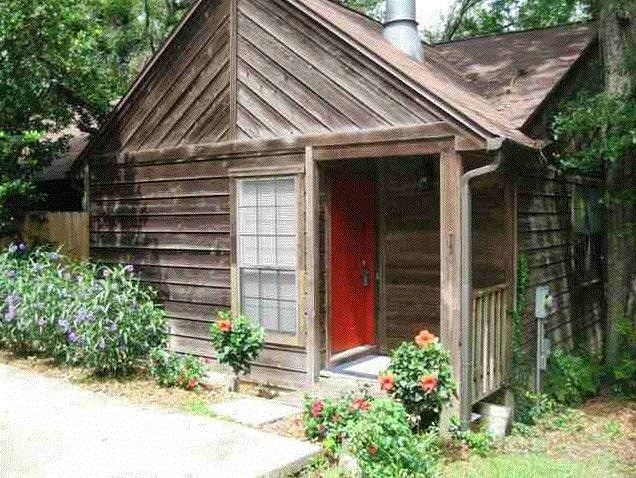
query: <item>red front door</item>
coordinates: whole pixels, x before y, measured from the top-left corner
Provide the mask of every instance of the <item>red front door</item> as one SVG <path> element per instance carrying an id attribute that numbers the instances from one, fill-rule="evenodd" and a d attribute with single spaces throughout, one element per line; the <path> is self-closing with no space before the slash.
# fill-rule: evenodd
<path id="1" fill-rule="evenodd" d="M 371 179 L 342 176 L 332 182 L 331 203 L 331 328 L 331 352 L 336 353 L 361 345 L 373 344 L 375 340 L 375 233 L 376 214 L 375 185 Z"/>

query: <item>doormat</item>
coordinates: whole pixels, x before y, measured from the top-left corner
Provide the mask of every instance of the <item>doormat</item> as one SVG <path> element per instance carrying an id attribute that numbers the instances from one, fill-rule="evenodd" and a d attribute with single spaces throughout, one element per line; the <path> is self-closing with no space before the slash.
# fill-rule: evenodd
<path id="1" fill-rule="evenodd" d="M 389 356 L 369 355 L 350 362 L 346 362 L 336 366 L 329 368 L 329 371 L 335 373 L 373 379 L 377 378 L 381 372 L 385 370 L 389 366 L 390 360 Z"/>

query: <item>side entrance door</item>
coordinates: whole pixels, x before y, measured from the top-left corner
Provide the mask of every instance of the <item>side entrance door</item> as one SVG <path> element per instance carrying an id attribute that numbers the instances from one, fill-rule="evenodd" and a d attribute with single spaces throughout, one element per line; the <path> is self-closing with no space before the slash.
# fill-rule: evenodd
<path id="1" fill-rule="evenodd" d="M 370 345 L 375 343 L 375 279 L 376 247 L 376 185 L 371 179 L 344 174 L 333 179 L 331 191 L 331 268 L 330 272 L 331 284 L 331 317 L 330 332 L 332 355 L 361 345 Z"/>

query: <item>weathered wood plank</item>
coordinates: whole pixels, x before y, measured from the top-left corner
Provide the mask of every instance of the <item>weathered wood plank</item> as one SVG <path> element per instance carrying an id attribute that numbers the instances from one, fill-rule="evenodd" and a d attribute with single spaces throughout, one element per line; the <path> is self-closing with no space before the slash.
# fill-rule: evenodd
<path id="1" fill-rule="evenodd" d="M 147 233 L 164 232 L 187 233 L 230 233 L 229 212 L 227 214 L 203 215 L 191 216 L 187 215 L 159 216 L 144 215 L 116 216 L 91 216 L 90 227 L 91 232 L 142 232 Z"/>

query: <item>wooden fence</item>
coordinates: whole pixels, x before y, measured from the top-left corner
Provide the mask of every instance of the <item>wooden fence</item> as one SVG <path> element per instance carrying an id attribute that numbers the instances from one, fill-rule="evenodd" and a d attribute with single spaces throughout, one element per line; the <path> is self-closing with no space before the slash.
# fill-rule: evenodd
<path id="1" fill-rule="evenodd" d="M 503 283 L 492 287 L 474 290 L 471 326 L 472 383 L 471 394 L 473 404 L 481 400 L 500 389 L 507 379 L 509 370 L 509 342 L 511 338 L 507 317 L 508 285 Z"/>
<path id="2" fill-rule="evenodd" d="M 85 212 L 33 212 L 27 218 L 23 227 L 23 237 L 29 242 L 45 242 L 52 243 L 60 247 L 62 253 L 76 259 L 87 259 L 89 255 L 89 215 Z"/>

